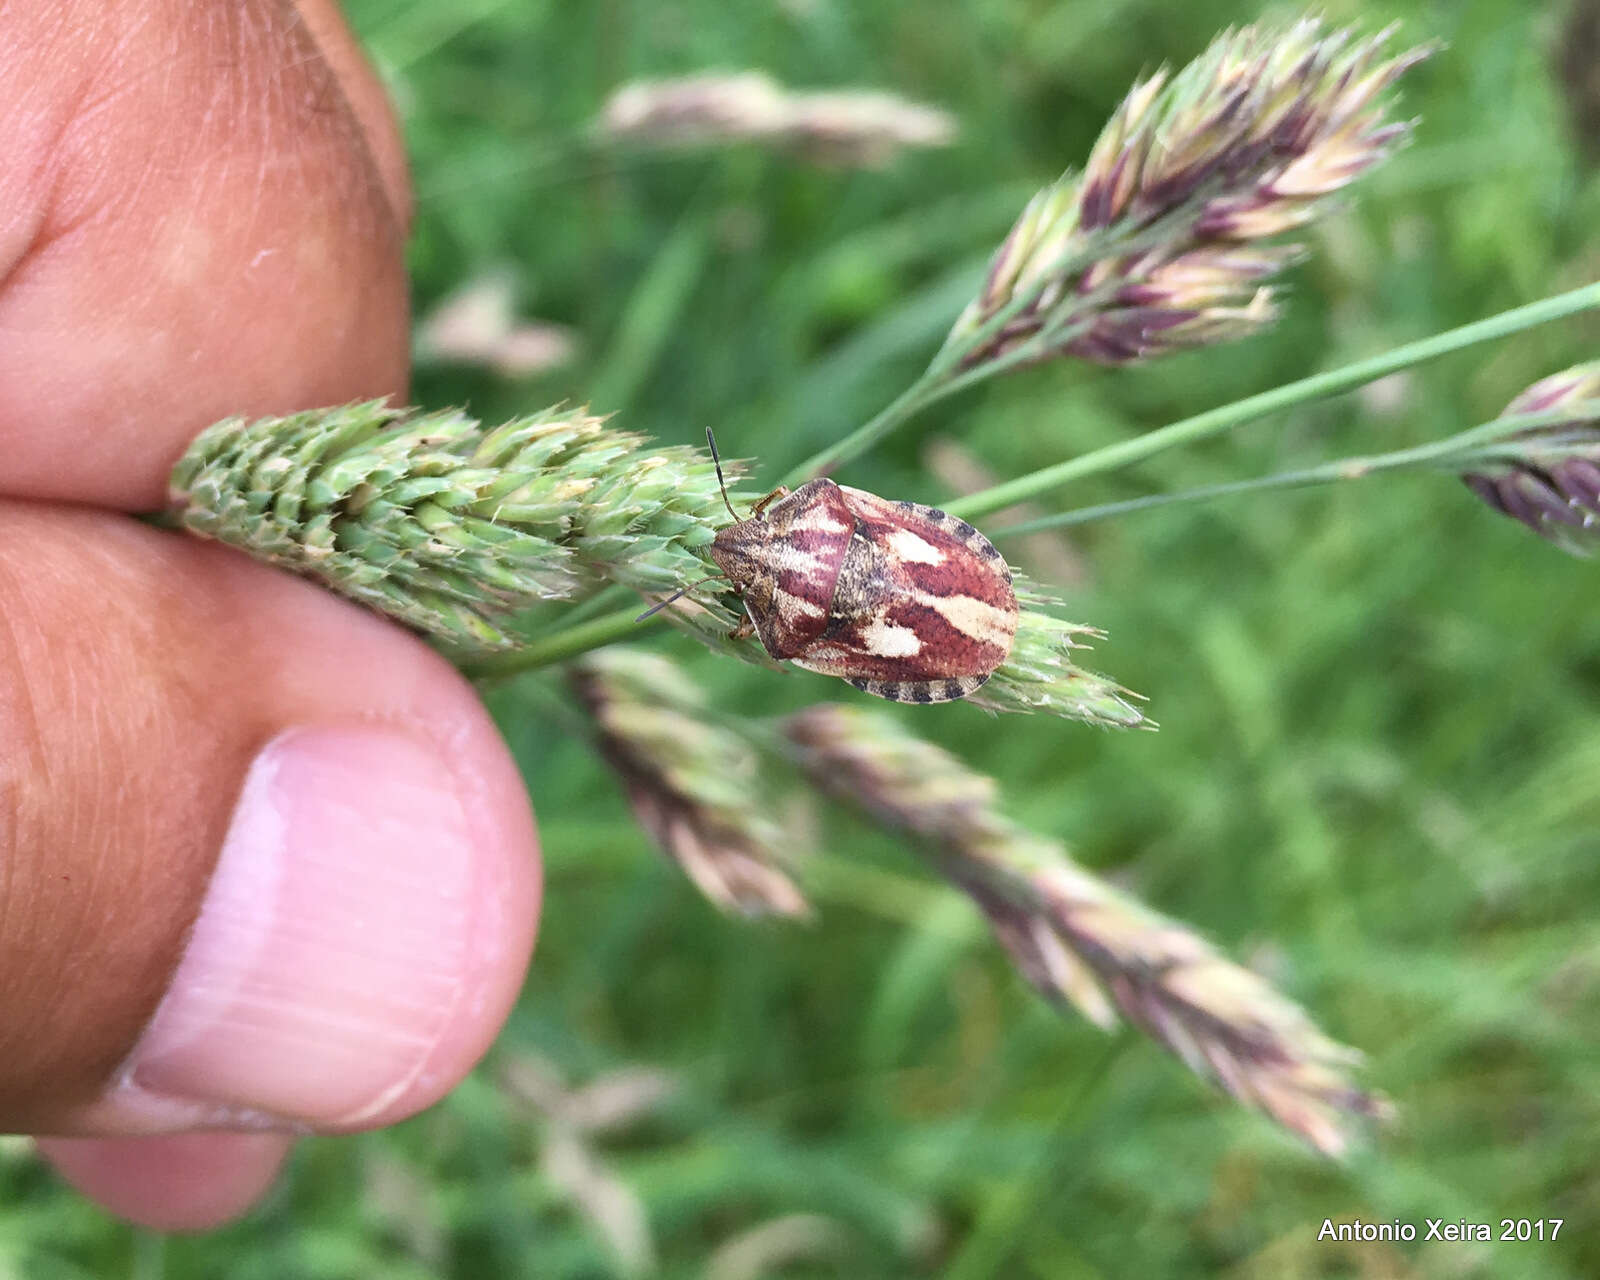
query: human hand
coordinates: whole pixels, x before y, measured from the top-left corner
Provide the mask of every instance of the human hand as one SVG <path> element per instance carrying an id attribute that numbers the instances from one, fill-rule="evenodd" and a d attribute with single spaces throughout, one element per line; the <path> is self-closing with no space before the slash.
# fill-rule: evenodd
<path id="1" fill-rule="evenodd" d="M 534 831 L 520 776 L 470 686 L 420 642 L 373 615 L 228 550 L 146 527 L 125 515 L 161 506 L 167 471 L 190 438 L 210 421 L 404 392 L 408 328 L 401 244 L 409 199 L 401 144 L 379 87 L 329 0 L 13 0 L 0 6 L 0 378 L 0 1128 L 33 1133 L 62 1175 L 111 1211 L 158 1229 L 207 1228 L 243 1211 L 270 1183 L 296 1132 L 342 1132 L 393 1123 L 437 1101 L 480 1057 L 516 995 L 531 947 L 539 893 Z"/>

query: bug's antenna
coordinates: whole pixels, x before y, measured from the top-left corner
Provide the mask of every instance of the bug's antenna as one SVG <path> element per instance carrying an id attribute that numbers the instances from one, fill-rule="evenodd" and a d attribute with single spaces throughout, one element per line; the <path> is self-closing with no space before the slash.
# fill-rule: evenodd
<path id="1" fill-rule="evenodd" d="M 709 449 L 713 458 L 720 489 L 726 506 L 736 523 L 740 520 L 733 508 L 726 492 L 726 488 L 717 448 L 715 442 L 712 428 L 708 425 L 706 432 Z"/>
<path id="2" fill-rule="evenodd" d="M 656 604 L 634 619 L 635 623 L 642 622 L 674 603 L 696 587 L 712 580 L 721 575 L 712 575 L 687 585 Z"/>

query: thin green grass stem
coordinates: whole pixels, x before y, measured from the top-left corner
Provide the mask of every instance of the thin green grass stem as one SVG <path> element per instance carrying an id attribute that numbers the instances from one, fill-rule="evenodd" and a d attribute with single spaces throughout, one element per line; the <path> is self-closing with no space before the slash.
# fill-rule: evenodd
<path id="1" fill-rule="evenodd" d="M 780 484 L 793 488 L 828 471 L 843 461 L 856 457 L 932 401 L 938 388 L 938 380 L 925 373 L 886 407 L 860 428 L 799 464 L 783 475 Z"/>
<path id="2" fill-rule="evenodd" d="M 1351 390 L 1377 379 L 1474 345 L 1502 338 L 1600 305 L 1600 284 L 1591 284 L 1387 351 L 1333 370 L 1320 373 L 1214 409 L 1001 484 L 948 504 L 950 513 L 972 519 L 1042 495 L 1078 479 L 1122 468 L 1171 448 L 1208 439 L 1273 413 Z"/>
<path id="3" fill-rule="evenodd" d="M 982 1217 L 976 1222 L 962 1248 L 944 1272 L 946 1280 L 980 1280 L 1005 1273 L 1023 1226 L 1053 1194 L 1059 1194 L 1063 1179 L 1073 1176 L 1069 1156 L 1073 1147 L 1067 1140 L 1072 1131 L 1084 1126 L 1090 1103 L 1099 1095 L 1135 1036 L 1125 1029 L 1115 1036 L 1060 1104 L 1024 1168 L 1015 1171 L 1007 1186 L 988 1201 Z"/>
<path id="4" fill-rule="evenodd" d="M 461 664 L 460 669 L 471 679 L 490 679 L 503 677 L 567 661 L 591 650 L 624 640 L 643 637 L 667 624 L 659 617 L 638 621 L 639 610 L 635 607 L 562 629 L 512 652 L 492 655 Z"/>
<path id="5" fill-rule="evenodd" d="M 1399 470 L 1447 470 L 1461 472 L 1487 463 L 1516 460 L 1524 451 L 1520 444 L 1499 442 L 1507 435 L 1568 422 L 1585 409 L 1568 406 L 1556 412 L 1505 417 L 1440 441 L 1375 455 L 1353 456 L 1248 479 L 1084 507 L 1014 525 L 989 530 L 989 537 L 999 539 L 1072 526 L 1160 507 L 1199 503 L 1244 493 L 1304 487 L 1358 479 Z M 1541 441 L 1545 454 L 1556 455 L 1567 449 L 1557 441 Z M 1592 439 L 1573 443 L 1572 448 L 1593 448 Z"/>

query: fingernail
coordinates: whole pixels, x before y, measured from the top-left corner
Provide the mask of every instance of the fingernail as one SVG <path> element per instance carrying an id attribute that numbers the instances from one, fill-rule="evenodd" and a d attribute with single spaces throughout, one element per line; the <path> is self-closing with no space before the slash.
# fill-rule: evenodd
<path id="1" fill-rule="evenodd" d="M 425 1080 L 432 1059 L 485 960 L 473 948 L 476 860 L 472 825 L 448 763 L 425 741 L 397 729 L 360 727 L 295 729 L 269 743 L 248 771 L 210 887 L 169 991 L 122 1073 L 113 1101 L 162 1127 L 197 1124 L 342 1129 L 378 1115 Z"/>

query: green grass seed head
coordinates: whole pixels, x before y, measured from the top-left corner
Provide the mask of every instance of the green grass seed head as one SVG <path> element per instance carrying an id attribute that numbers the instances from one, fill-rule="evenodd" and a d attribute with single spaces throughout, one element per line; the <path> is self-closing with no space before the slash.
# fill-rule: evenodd
<path id="1" fill-rule="evenodd" d="M 174 469 L 169 508 L 180 525 L 307 576 L 468 654 L 514 648 L 521 642 L 511 622 L 539 602 L 582 597 L 609 580 L 643 593 L 666 592 L 705 574 L 698 551 L 721 520 L 721 500 L 710 461 L 694 448 L 652 447 L 581 409 L 554 408 L 488 429 L 456 410 L 420 414 L 370 402 L 250 421 L 230 418 L 201 433 Z M 718 644 L 735 622 L 714 593 L 704 593 L 670 619 Z"/>

